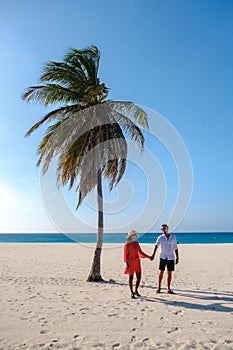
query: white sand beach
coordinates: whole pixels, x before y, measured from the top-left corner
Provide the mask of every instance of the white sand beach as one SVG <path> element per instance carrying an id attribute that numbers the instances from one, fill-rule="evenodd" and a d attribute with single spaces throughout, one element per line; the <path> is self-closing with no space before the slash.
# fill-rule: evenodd
<path id="1" fill-rule="evenodd" d="M 182 349 L 213 349 L 218 350 L 233 349 L 233 245 L 179 245 L 180 255 L 180 262 L 175 271 L 172 286 L 177 295 L 168 295 L 164 288 L 161 294 L 156 294 L 158 266 L 158 255 L 153 262 L 146 259 L 142 260 L 143 274 L 141 292 L 143 298 L 131 300 L 127 282 L 128 276 L 123 274 L 124 264 L 122 260 L 122 246 L 111 248 L 104 248 L 103 255 L 102 274 L 107 283 L 87 283 L 85 280 L 88 274 L 94 248 L 77 244 L 13 244 L 1 243 L 0 250 L 0 350 L 43 349 Z M 141 244 L 142 248 L 151 255 L 153 249 L 152 245 Z"/>

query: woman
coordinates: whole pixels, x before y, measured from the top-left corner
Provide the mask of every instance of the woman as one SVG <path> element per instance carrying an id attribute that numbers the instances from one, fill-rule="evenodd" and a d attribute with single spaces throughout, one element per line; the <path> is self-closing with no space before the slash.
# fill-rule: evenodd
<path id="1" fill-rule="evenodd" d="M 129 275 L 129 286 L 131 293 L 131 298 L 136 300 L 136 296 L 139 297 L 141 296 L 138 291 L 138 288 L 140 284 L 141 278 L 141 269 L 140 258 L 147 258 L 152 259 L 152 257 L 151 257 L 142 251 L 140 246 L 138 242 L 136 241 L 137 237 L 137 231 L 133 230 L 132 230 L 128 232 L 127 241 L 125 245 L 124 246 L 124 262 L 126 262 L 126 267 L 124 273 Z M 137 281 L 136 279 L 135 293 L 133 290 L 133 276 L 135 272 L 136 273 Z"/>

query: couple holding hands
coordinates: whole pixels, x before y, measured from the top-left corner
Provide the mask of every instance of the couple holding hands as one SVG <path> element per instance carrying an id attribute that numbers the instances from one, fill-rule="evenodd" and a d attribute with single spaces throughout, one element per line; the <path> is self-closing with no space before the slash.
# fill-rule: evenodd
<path id="1" fill-rule="evenodd" d="M 143 252 L 137 240 L 137 231 L 133 230 L 128 232 L 127 241 L 124 247 L 124 262 L 126 263 L 126 267 L 124 273 L 129 275 L 129 286 L 131 293 L 131 298 L 134 299 L 141 296 L 138 291 L 141 279 L 141 267 L 140 258 L 148 258 L 153 261 L 157 250 L 160 246 L 160 257 L 158 283 L 157 293 L 161 293 L 161 285 L 165 269 L 167 266 L 167 293 L 174 294 L 170 287 L 171 283 L 172 275 L 173 270 L 174 272 L 175 263 L 178 264 L 179 258 L 177 243 L 175 235 L 169 233 L 168 225 L 164 224 L 160 227 L 163 233 L 157 238 L 154 249 L 153 254 L 150 256 Z M 133 291 L 133 277 L 135 272 L 136 274 L 136 280 L 135 291 Z"/>

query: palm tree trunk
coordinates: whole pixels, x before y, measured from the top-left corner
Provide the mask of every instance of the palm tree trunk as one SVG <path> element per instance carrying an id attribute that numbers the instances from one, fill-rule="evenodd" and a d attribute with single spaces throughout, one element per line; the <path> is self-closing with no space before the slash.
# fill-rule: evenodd
<path id="1" fill-rule="evenodd" d="M 98 213 L 98 225 L 97 242 L 94 254 L 91 270 L 89 275 L 87 281 L 103 281 L 102 277 L 101 276 L 101 255 L 103 240 L 103 201 L 102 184 L 102 180 L 101 167 L 98 171 L 97 176 L 97 191 Z"/>

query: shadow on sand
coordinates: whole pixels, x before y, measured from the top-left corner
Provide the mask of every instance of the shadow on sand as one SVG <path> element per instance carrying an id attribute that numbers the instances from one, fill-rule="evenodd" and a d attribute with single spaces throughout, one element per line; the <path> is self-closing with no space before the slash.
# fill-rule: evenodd
<path id="1" fill-rule="evenodd" d="M 176 294 L 172 295 L 168 295 L 170 300 L 163 298 L 163 295 L 167 295 L 167 293 L 163 293 L 158 294 L 154 297 L 142 297 L 140 300 L 157 303 L 162 303 L 168 305 L 189 309 L 197 310 L 233 313 L 233 293 L 225 291 L 221 292 L 217 291 L 212 292 L 208 291 L 194 290 L 180 289 L 176 289 Z M 176 301 L 176 296 L 183 297 L 184 299 L 189 298 L 202 301 L 205 300 L 208 304 L 202 304 L 186 301 Z M 123 283 L 112 280 L 100 282 L 102 283 L 123 286 L 127 286 L 127 283 Z M 149 288 L 155 292 L 156 287 L 149 285 L 143 285 L 141 290 Z"/>
<path id="2" fill-rule="evenodd" d="M 163 292 L 155 296 L 157 297 L 150 298 L 144 297 L 143 299 L 150 302 L 155 302 L 178 307 L 189 309 L 220 312 L 233 313 L 233 294 L 229 292 L 230 293 L 224 292 L 217 292 L 219 291 L 214 292 L 195 290 L 183 290 L 179 289 L 181 290 L 176 290 L 176 294 L 172 296 L 174 300 L 168 300 L 163 298 Z M 205 300 L 208 304 L 202 304 L 186 301 L 180 301 L 176 300 L 176 296 L 187 298 L 191 298 L 197 300 Z"/>

